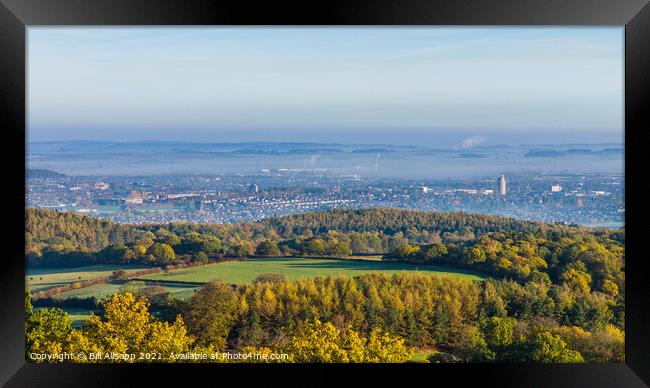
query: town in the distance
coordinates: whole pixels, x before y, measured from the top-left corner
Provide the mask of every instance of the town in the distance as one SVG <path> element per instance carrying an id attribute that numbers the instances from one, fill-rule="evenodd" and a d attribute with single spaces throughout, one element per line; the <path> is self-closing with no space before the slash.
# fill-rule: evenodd
<path id="1" fill-rule="evenodd" d="M 284 169 L 262 170 L 257 173 L 213 175 L 207 174 L 174 174 L 150 176 L 97 176 L 89 175 L 71 176 L 41 169 L 28 170 L 27 206 L 88 214 L 97 217 L 106 217 L 120 223 L 163 223 L 180 220 L 202 223 L 230 223 L 305 212 L 335 209 L 357 209 L 378 207 L 441 211 L 458 211 L 502 215 L 528 220 L 599 227 L 618 227 L 624 224 L 624 176 L 615 174 L 521 174 L 495 176 L 473 179 L 413 179 L 330 174 L 326 169 Z"/>

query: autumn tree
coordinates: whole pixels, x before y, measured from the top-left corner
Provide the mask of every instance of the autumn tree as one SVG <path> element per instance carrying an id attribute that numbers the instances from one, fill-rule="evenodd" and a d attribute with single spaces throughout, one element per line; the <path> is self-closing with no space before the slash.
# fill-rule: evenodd
<path id="1" fill-rule="evenodd" d="M 256 254 L 260 256 L 280 256 L 281 254 L 277 244 L 273 241 L 269 241 L 267 240 L 262 242 L 257 246 L 256 250 Z"/>
<path id="2" fill-rule="evenodd" d="M 315 320 L 311 323 L 305 324 L 292 339 L 290 343 L 283 351 L 288 354 L 293 362 L 345 363 L 350 362 L 404 362 L 410 358 L 411 352 L 404 344 L 403 339 L 390 335 L 379 329 L 373 330 L 368 338 L 364 338 L 357 332 L 348 327 L 340 329 L 328 322 L 322 324 L 320 320 Z"/>
<path id="3" fill-rule="evenodd" d="M 230 285 L 225 284 L 219 281 L 215 281 L 198 290 L 189 301 L 188 306 L 184 314 L 190 334 L 196 336 L 197 344 L 207 346 L 212 345 L 217 349 L 222 349 L 226 348 L 228 335 L 238 319 L 238 314 L 239 302 L 237 294 Z"/>
<path id="4" fill-rule="evenodd" d="M 578 267 L 574 266 L 569 268 L 563 272 L 560 278 L 563 282 L 572 288 L 580 291 L 584 293 L 589 293 L 592 280 L 591 275 Z"/>
<path id="5" fill-rule="evenodd" d="M 481 329 L 488 345 L 492 349 L 502 349 L 512 345 L 514 340 L 513 331 L 516 320 L 510 317 L 491 317 L 481 321 Z"/>
<path id="6" fill-rule="evenodd" d="M 29 304 L 29 310 L 26 310 L 25 321 L 25 348 L 27 361 L 30 353 L 49 354 L 60 354 L 66 350 L 68 342 L 68 337 L 72 329 L 72 324 L 67 314 L 62 310 L 58 308 L 51 308 L 39 309 L 34 312 Z M 28 301 L 26 298 L 26 309 Z"/>
<path id="7" fill-rule="evenodd" d="M 420 256 L 423 260 L 428 261 L 438 261 L 443 257 L 448 254 L 448 249 L 444 244 L 440 243 L 435 243 L 424 247 L 420 252 Z"/>
<path id="8" fill-rule="evenodd" d="M 582 355 L 576 351 L 568 348 L 566 342 L 559 337 L 548 332 L 541 332 L 536 335 L 531 356 L 532 360 L 545 363 L 579 363 L 584 362 Z"/>
<path id="9" fill-rule="evenodd" d="M 166 261 L 173 260 L 177 257 L 172 247 L 167 244 L 163 243 L 154 243 L 148 248 L 147 253 L 153 256 L 157 260 Z"/>
<path id="10" fill-rule="evenodd" d="M 365 344 L 364 354 L 365 352 L 364 362 L 389 363 L 398 363 L 407 361 L 412 356 L 412 350 L 405 345 L 404 339 L 397 336 L 392 336 L 380 328 L 372 330 Z"/>
<path id="11" fill-rule="evenodd" d="M 197 254 L 192 255 L 192 260 L 196 262 L 203 263 L 207 263 L 209 260 L 209 258 L 206 253 L 202 252 L 195 253 Z"/>
<path id="12" fill-rule="evenodd" d="M 173 324 L 160 321 L 151 316 L 148 310 L 148 302 L 143 298 L 137 298 L 131 293 L 115 294 L 103 304 L 104 314 L 103 319 L 96 315 L 92 315 L 85 323 L 81 332 L 90 342 L 95 344 L 106 352 L 139 354 L 140 352 L 157 353 L 167 356 L 172 352 L 179 353 L 188 351 L 193 342 L 193 338 L 189 337 L 182 318 L 178 315 Z"/>
<path id="13" fill-rule="evenodd" d="M 335 242 L 329 245 L 326 253 L 331 256 L 338 257 L 344 257 L 352 255 L 352 251 L 348 244 L 343 242 Z"/>
<path id="14" fill-rule="evenodd" d="M 305 243 L 303 247 L 303 252 L 305 255 L 316 256 L 321 256 L 325 254 L 326 249 L 326 245 L 322 239 L 313 239 Z"/>
<path id="15" fill-rule="evenodd" d="M 484 337 L 479 328 L 476 326 L 468 324 L 461 324 L 458 328 L 454 330 L 450 342 L 453 349 L 453 354 L 461 360 L 465 362 L 484 362 L 494 360 L 496 354 L 488 347 Z"/>

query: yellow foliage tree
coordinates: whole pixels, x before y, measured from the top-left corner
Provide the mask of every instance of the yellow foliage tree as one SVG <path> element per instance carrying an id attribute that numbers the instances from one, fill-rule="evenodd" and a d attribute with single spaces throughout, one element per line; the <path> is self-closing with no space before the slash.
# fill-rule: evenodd
<path id="1" fill-rule="evenodd" d="M 619 290 L 617 284 L 612 281 L 608 279 L 605 279 L 602 286 L 603 291 L 607 294 L 614 298 L 619 294 Z"/>
<path id="2" fill-rule="evenodd" d="M 563 273 L 560 278 L 564 283 L 569 285 L 571 288 L 579 290 L 585 294 L 590 292 L 590 287 L 592 279 L 590 274 L 573 268 L 569 268 Z"/>
<path id="3" fill-rule="evenodd" d="M 392 336 L 379 328 L 375 328 L 370 334 L 366 344 L 364 362 L 374 362 L 399 363 L 407 361 L 411 357 L 412 351 L 404 344 L 404 339 L 396 336 Z"/>
<path id="4" fill-rule="evenodd" d="M 371 332 L 368 339 L 364 338 L 357 332 L 348 327 L 342 330 L 339 329 L 329 322 L 325 323 L 316 320 L 312 323 L 306 324 L 292 339 L 290 343 L 284 350 L 293 362 L 305 363 L 309 362 L 330 363 L 365 362 L 404 362 L 410 358 L 412 351 L 405 346 L 403 338 L 392 336 L 378 328 Z"/>
<path id="5" fill-rule="evenodd" d="M 179 315 L 173 324 L 156 320 L 148 311 L 148 302 L 143 298 L 138 299 L 131 293 L 113 295 L 111 299 L 104 303 L 105 319 L 101 320 L 98 316 L 93 315 L 86 322 L 82 334 L 88 337 L 89 341 L 105 352 L 136 354 L 137 361 L 155 361 L 159 360 L 138 360 L 139 353 L 159 353 L 166 358 L 171 352 L 178 353 L 188 351 L 194 339 L 188 336 L 182 319 Z M 111 360 L 115 361 L 132 361 L 130 360 Z"/>

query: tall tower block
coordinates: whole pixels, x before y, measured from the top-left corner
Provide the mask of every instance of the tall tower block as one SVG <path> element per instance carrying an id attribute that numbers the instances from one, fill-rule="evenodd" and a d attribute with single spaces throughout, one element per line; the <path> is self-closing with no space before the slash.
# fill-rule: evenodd
<path id="1" fill-rule="evenodd" d="M 500 195 L 506 195 L 506 180 L 504 175 L 501 175 L 498 179 L 498 191 Z"/>

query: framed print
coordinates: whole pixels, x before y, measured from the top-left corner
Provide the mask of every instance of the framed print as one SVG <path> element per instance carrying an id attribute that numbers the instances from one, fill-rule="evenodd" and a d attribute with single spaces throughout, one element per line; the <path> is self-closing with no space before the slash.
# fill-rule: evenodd
<path id="1" fill-rule="evenodd" d="M 7 386 L 117 384 L 139 377 L 157 383 L 171 374 L 236 377 L 247 383 L 276 384 L 299 372 L 302 384 L 336 384 L 351 378 L 373 379 L 442 376 L 464 383 L 494 381 L 503 386 L 646 386 L 650 380 L 647 286 L 643 245 L 644 133 L 647 123 L 650 11 L 645 1 L 535 1 L 477 2 L 470 1 L 342 2 L 252 6 L 230 2 L 2 1 L 0 16 L 2 121 L 6 140 L 6 254 L 2 264 L 3 317 L 2 380 Z"/>

